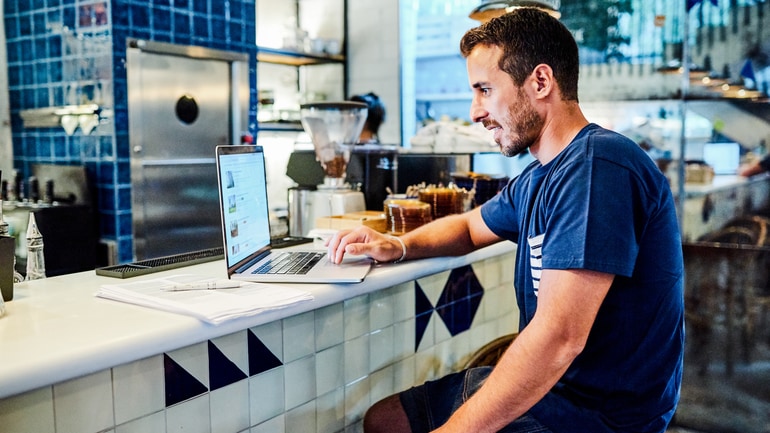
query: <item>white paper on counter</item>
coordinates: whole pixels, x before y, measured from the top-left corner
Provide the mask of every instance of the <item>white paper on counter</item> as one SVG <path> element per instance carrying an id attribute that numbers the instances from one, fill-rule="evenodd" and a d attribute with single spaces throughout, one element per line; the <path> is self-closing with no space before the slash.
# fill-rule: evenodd
<path id="1" fill-rule="evenodd" d="M 314 299 L 311 293 L 289 287 L 259 283 L 241 282 L 238 288 L 207 290 L 168 291 L 162 289 L 170 285 L 179 284 L 217 281 L 219 279 L 191 274 L 181 274 L 167 277 L 126 283 L 101 285 L 95 296 L 120 301 L 171 312 L 189 315 L 209 323 L 218 324 L 230 319 L 258 314 L 264 311 L 282 308 Z"/>

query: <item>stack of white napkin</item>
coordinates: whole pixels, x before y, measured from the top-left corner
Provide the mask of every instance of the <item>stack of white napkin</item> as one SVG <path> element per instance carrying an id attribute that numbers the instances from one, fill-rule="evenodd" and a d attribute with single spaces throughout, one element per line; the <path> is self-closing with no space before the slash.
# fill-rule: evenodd
<path id="1" fill-rule="evenodd" d="M 238 283 L 237 287 L 220 289 L 169 290 L 174 287 L 183 287 L 187 285 L 197 285 L 209 283 L 213 286 L 220 280 L 199 275 L 184 274 L 127 283 L 101 285 L 95 296 L 115 300 L 176 313 L 189 315 L 212 324 L 218 324 L 231 319 L 259 314 L 266 311 L 283 308 L 314 299 L 311 293 L 285 286 L 242 282 Z"/>

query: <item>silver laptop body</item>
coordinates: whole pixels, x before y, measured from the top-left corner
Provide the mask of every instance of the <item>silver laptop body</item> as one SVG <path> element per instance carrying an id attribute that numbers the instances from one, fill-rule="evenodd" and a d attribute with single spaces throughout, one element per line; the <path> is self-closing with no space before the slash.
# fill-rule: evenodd
<path id="1" fill-rule="evenodd" d="M 269 207 L 267 201 L 266 168 L 263 147 L 256 145 L 218 145 L 216 149 L 216 161 L 219 190 L 219 198 L 226 265 L 229 278 L 233 279 L 256 282 L 331 283 L 354 283 L 363 281 L 374 261 L 366 258 L 350 258 L 337 265 L 329 261 L 325 250 L 315 250 L 300 246 L 282 249 L 271 249 L 270 239 Z M 278 265 L 279 255 L 291 254 L 292 263 Z M 276 265 L 277 269 L 265 270 Z M 306 262 L 297 263 L 298 259 Z"/>

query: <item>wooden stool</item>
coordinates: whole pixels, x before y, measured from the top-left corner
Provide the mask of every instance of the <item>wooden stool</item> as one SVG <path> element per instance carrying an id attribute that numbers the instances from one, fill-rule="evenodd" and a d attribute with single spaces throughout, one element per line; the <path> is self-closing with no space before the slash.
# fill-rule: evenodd
<path id="1" fill-rule="evenodd" d="M 501 356 L 513 341 L 517 337 L 518 333 L 513 333 L 499 337 L 483 346 L 474 353 L 469 361 L 465 365 L 465 369 L 469 368 L 485 366 L 495 366 Z"/>

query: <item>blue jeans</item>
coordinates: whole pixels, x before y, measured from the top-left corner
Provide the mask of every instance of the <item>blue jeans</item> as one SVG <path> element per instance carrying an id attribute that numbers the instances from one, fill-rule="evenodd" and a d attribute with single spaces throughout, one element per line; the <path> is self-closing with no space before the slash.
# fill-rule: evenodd
<path id="1" fill-rule="evenodd" d="M 444 424 L 455 411 L 474 393 L 480 388 L 492 370 L 490 367 L 479 367 L 448 375 L 435 381 L 430 381 L 420 386 L 409 389 L 400 394 L 400 401 L 406 412 L 413 433 L 426 433 Z M 551 433 L 548 429 L 532 416 L 526 413 L 502 429 L 500 433 Z"/>

